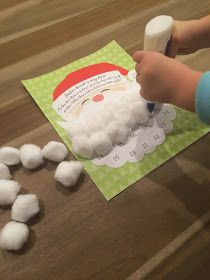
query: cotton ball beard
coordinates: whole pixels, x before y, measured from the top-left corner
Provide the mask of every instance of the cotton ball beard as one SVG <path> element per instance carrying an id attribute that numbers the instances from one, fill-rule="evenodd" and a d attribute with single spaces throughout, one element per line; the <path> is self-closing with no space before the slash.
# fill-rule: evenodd
<path id="1" fill-rule="evenodd" d="M 110 104 L 107 104 L 107 108 L 106 109 L 104 108 L 97 117 L 98 117 L 99 121 L 105 126 L 107 126 L 111 121 L 112 123 L 112 121 L 114 117 L 113 112 L 110 106 Z"/>
<path id="2" fill-rule="evenodd" d="M 79 120 L 77 120 L 78 129 L 72 129 L 72 132 L 79 131 L 79 123 L 81 122 L 82 131 L 83 131 L 80 135 L 75 133 L 71 133 L 72 145 L 73 152 L 78 155 L 84 158 L 89 159 L 93 158 L 96 155 L 104 156 L 108 154 L 112 149 L 114 144 L 125 144 L 128 137 L 129 132 L 136 127 L 137 124 L 145 124 L 149 117 L 149 113 L 143 102 L 140 101 L 141 99 L 138 93 L 127 93 L 123 95 L 118 99 L 114 100 L 105 100 L 105 105 L 101 107 L 96 114 L 91 113 L 84 118 L 84 116 L 80 116 Z M 140 112 L 137 111 L 140 109 Z M 94 116 L 97 115 L 97 118 Z"/>
<path id="3" fill-rule="evenodd" d="M 25 168 L 30 169 L 34 169 L 41 165 L 43 162 L 43 158 L 41 149 L 39 146 L 32 144 L 24 144 L 20 149 L 20 158 L 22 163 Z"/>
<path id="4" fill-rule="evenodd" d="M 0 162 L 0 179 L 4 179 L 8 180 L 12 178 L 10 177 L 12 177 L 9 169 L 4 163 Z"/>
<path id="5" fill-rule="evenodd" d="M 63 161 L 58 165 L 56 170 L 55 173 L 55 177 L 56 181 L 60 182 L 63 186 L 68 187 L 74 186 L 78 180 L 80 176 L 82 171 L 84 168 L 82 164 L 78 161 L 72 161 L 66 162 L 68 161 Z"/>
<path id="6" fill-rule="evenodd" d="M 18 195 L 12 207 L 11 216 L 12 219 L 16 221 L 22 222 L 26 222 L 31 218 L 35 216 L 40 210 L 39 201 L 36 195 L 34 194 L 25 194 L 21 195 Z"/>
<path id="7" fill-rule="evenodd" d="M 86 134 L 86 129 L 85 125 L 83 121 L 76 120 L 75 122 L 75 120 L 71 122 L 68 122 L 64 125 L 61 124 L 62 127 L 65 128 L 66 131 L 69 137 L 72 139 L 75 137 L 85 134 Z"/>
<path id="8" fill-rule="evenodd" d="M 162 103 L 155 103 L 154 111 L 155 113 L 159 113 L 162 109 L 164 104 Z"/>
<path id="9" fill-rule="evenodd" d="M 87 119 L 85 123 L 86 125 L 86 127 L 87 135 L 90 136 L 95 133 L 105 129 L 104 124 L 103 126 L 102 122 L 101 122 L 96 119 L 91 118 Z"/>
<path id="10" fill-rule="evenodd" d="M 7 165 L 15 165 L 20 163 L 20 151 L 18 149 L 11 147 L 2 147 L 0 150 L 0 162 L 2 162 Z"/>
<path id="11" fill-rule="evenodd" d="M 11 180 L 0 179 L 0 205 L 8 205 L 12 204 L 15 200 L 20 190 L 20 184 L 18 182 Z"/>
<path id="12" fill-rule="evenodd" d="M 139 90 L 137 94 L 135 93 L 136 94 L 132 93 L 126 94 L 126 96 L 124 98 L 124 102 L 128 104 L 129 105 L 131 105 L 143 100 L 141 96 L 139 94 Z"/>
<path id="13" fill-rule="evenodd" d="M 29 235 L 29 230 L 27 225 L 22 223 L 14 222 L 16 221 L 12 221 L 8 223 L 1 229 L 0 236 L 0 247 L 3 249 L 16 251 L 21 249 L 27 240 Z"/>
<path id="14" fill-rule="evenodd" d="M 110 138 L 112 139 L 113 143 L 118 144 L 125 144 L 130 130 L 125 126 L 121 123 L 117 121 L 113 121 L 107 126 L 106 131 Z"/>
<path id="15" fill-rule="evenodd" d="M 91 141 L 93 148 L 97 155 L 99 155 L 103 156 L 107 154 L 112 150 L 113 144 L 109 136 L 106 132 L 102 131 L 92 134 Z"/>
<path id="16" fill-rule="evenodd" d="M 136 124 L 135 120 L 131 114 L 132 113 L 128 110 L 124 109 L 121 110 L 116 113 L 116 119 L 128 128 L 131 129 L 133 129 L 134 128 Z"/>
<path id="17" fill-rule="evenodd" d="M 62 143 L 55 141 L 51 141 L 43 147 L 42 152 L 43 157 L 49 160 L 56 162 L 60 162 L 64 160 L 68 155 L 68 151 L 65 145 Z"/>
<path id="18" fill-rule="evenodd" d="M 137 123 L 138 124 L 144 124 L 148 121 L 149 117 L 149 115 L 150 115 L 145 103 L 141 102 L 137 102 L 137 103 L 131 105 L 131 112 L 132 116 L 135 120 Z"/>
<path id="19" fill-rule="evenodd" d="M 72 143 L 72 149 L 73 153 L 87 159 L 91 159 L 93 155 L 93 147 L 91 142 L 88 136 L 86 135 L 82 135 L 74 137 L 73 136 Z"/>

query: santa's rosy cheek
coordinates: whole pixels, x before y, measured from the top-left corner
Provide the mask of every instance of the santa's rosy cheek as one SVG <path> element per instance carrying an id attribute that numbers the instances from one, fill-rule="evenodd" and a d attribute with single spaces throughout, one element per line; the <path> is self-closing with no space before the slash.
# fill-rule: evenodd
<path id="1" fill-rule="evenodd" d="M 104 98 L 105 97 L 101 94 L 98 94 L 96 95 L 92 98 L 94 102 L 99 102 L 103 100 Z"/>

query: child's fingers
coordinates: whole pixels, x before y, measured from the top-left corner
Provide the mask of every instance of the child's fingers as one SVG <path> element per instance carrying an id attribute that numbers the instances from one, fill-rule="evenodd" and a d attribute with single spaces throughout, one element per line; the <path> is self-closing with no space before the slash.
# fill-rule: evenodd
<path id="1" fill-rule="evenodd" d="M 135 66 L 135 70 L 138 75 L 140 72 L 140 64 L 136 64 Z"/>
<path id="2" fill-rule="evenodd" d="M 135 62 L 140 63 L 142 61 L 144 54 L 144 52 L 142 51 L 138 51 L 133 54 L 133 58 Z"/>
<path id="3" fill-rule="evenodd" d="M 134 61 L 138 63 L 135 65 L 135 70 L 138 75 L 140 73 L 141 63 L 143 59 L 144 55 L 144 52 L 142 51 L 138 51 L 134 53 L 133 56 Z"/>
<path id="4" fill-rule="evenodd" d="M 178 47 L 176 43 L 175 44 L 173 38 L 171 38 L 167 46 L 165 54 L 167 55 L 165 56 L 168 56 L 172 58 L 176 58 L 174 57 L 176 56 L 178 51 Z"/>
<path id="5" fill-rule="evenodd" d="M 137 74 L 136 76 L 136 80 L 140 85 L 141 83 L 142 78 L 141 75 Z"/>
<path id="6" fill-rule="evenodd" d="M 195 50 L 188 48 L 180 48 L 177 53 L 181 55 L 185 55 L 193 53 Z"/>

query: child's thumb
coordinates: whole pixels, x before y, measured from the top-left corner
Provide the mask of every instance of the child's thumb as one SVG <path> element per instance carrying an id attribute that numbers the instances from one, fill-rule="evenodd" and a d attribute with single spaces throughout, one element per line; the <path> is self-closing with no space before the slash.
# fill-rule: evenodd
<path id="1" fill-rule="evenodd" d="M 144 53 L 144 51 L 138 51 L 133 54 L 133 59 L 136 63 L 140 63 L 143 59 Z"/>

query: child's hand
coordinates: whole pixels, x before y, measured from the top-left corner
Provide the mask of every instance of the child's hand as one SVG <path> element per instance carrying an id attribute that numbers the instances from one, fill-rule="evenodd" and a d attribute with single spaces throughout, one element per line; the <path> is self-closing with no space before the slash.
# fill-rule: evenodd
<path id="1" fill-rule="evenodd" d="M 174 26 L 173 28 L 171 40 L 169 45 L 166 51 L 166 55 L 171 57 L 175 57 L 177 53 L 178 54 L 189 54 L 203 48 L 210 47 L 210 38 L 209 40 L 210 32 L 210 16 L 208 16 L 198 20 L 182 21 L 178 21 L 174 20 Z"/>
<path id="2" fill-rule="evenodd" d="M 139 51 L 134 53 L 133 57 L 136 62 L 137 81 L 141 86 L 141 94 L 146 100 L 164 103 L 171 103 L 178 106 L 191 111 L 195 111 L 195 105 L 194 103 L 196 87 L 202 73 L 194 71 L 189 68 L 183 64 L 171 58 L 166 57 L 163 55 L 158 53 L 146 51 Z"/>

